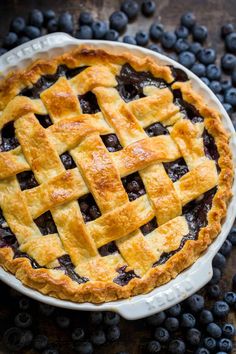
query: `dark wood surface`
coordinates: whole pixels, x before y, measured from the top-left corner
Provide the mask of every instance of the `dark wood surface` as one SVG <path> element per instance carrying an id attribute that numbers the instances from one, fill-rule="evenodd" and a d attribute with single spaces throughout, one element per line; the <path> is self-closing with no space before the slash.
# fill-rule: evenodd
<path id="1" fill-rule="evenodd" d="M 148 19 L 140 15 L 136 21 L 128 26 L 127 33 L 133 34 L 139 29 L 147 30 L 154 19 L 162 22 L 167 29 L 172 30 L 176 27 L 179 22 L 179 17 L 184 11 L 191 10 L 195 12 L 199 23 L 208 26 L 209 32 L 209 36 L 208 45 L 216 48 L 219 55 L 223 50 L 223 45 L 219 34 L 221 25 L 225 22 L 232 22 L 236 24 L 236 0 L 161 0 L 158 2 L 156 14 L 154 18 Z M 12 17 L 18 15 L 27 16 L 27 12 L 33 8 L 38 8 L 43 10 L 51 8 L 58 12 L 67 10 L 73 13 L 75 22 L 76 22 L 80 11 L 85 9 L 92 10 L 95 18 L 106 19 L 114 10 L 119 8 L 120 1 L 104 0 L 91 0 L 87 1 L 71 0 L 42 0 L 38 1 L 34 0 L 0 0 L 0 39 L 7 32 L 10 21 Z M 116 343 L 107 345 L 95 350 L 97 354 L 107 353 L 112 354 L 124 350 L 132 354 L 144 353 L 144 346 L 153 334 L 151 329 L 146 327 L 144 320 L 132 322 L 121 320 L 121 339 Z M 87 325 L 87 314 L 80 312 L 66 312 L 72 318 L 72 324 L 70 329 L 64 330 L 58 329 L 55 324 L 55 315 L 48 319 L 38 314 L 36 307 L 34 310 L 34 333 L 44 333 L 49 336 L 50 342 L 55 344 L 60 353 L 67 354 L 74 353 L 70 337 L 71 327 Z M 18 297 L 10 297 L 6 285 L 0 285 L 0 354 L 8 354 L 1 343 L 1 336 L 4 330 L 13 324 L 14 313 L 16 313 Z M 230 289 L 232 276 L 236 268 L 236 248 L 234 248 L 226 268 L 221 284 L 223 289 Z M 229 322 L 236 324 L 235 314 L 231 312 L 229 316 Z M 34 353 L 33 350 L 23 350 L 23 353 Z M 234 343 L 233 353 L 236 353 L 236 343 Z M 209 300 L 207 306 L 212 306 Z"/>

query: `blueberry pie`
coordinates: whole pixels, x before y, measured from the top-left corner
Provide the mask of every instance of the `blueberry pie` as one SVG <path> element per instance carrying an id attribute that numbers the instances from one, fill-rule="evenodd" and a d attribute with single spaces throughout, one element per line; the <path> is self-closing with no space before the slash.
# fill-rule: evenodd
<path id="1" fill-rule="evenodd" d="M 204 99 L 193 90 L 186 74 L 182 71 L 169 66 L 159 66 L 148 57 L 140 58 L 127 53 L 117 55 L 90 47 L 82 46 L 73 51 L 49 60 L 39 60 L 23 71 L 11 73 L 0 84 L 0 127 L 1 131 L 0 154 L 0 264 L 28 286 L 55 297 L 80 302 L 87 301 L 97 303 L 120 299 L 147 292 L 169 281 L 194 262 L 220 232 L 222 218 L 226 215 L 227 203 L 230 197 L 233 177 L 232 161 L 228 135 L 223 128 L 219 114 L 204 103 Z"/>

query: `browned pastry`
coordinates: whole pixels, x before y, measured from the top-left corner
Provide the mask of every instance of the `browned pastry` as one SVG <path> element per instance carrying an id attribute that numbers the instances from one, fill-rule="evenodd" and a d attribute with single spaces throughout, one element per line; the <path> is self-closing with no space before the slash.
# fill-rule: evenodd
<path id="1" fill-rule="evenodd" d="M 189 79 L 178 70 L 167 66 L 160 66 L 148 57 L 140 58 L 127 53 L 117 55 L 96 49 L 82 46 L 71 52 L 47 61 L 42 60 L 35 62 L 25 70 L 12 73 L 0 83 L 0 127 L 1 131 L 0 160 L 0 264 L 28 286 L 55 297 L 80 302 L 90 301 L 96 303 L 120 299 L 147 292 L 169 281 L 194 262 L 220 232 L 222 219 L 226 214 L 228 200 L 231 196 L 233 169 L 228 135 L 224 130 L 219 113 L 206 105 L 203 98 L 193 91 Z"/>

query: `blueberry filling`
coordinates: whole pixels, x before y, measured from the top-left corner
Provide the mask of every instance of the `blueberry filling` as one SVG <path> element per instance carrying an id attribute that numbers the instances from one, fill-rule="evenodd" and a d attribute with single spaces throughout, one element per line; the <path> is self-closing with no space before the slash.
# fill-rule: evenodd
<path id="1" fill-rule="evenodd" d="M 66 152 L 61 155 L 60 154 L 60 158 L 66 170 L 71 169 L 76 167 L 76 165 L 71 155 L 67 152 Z"/>
<path id="2" fill-rule="evenodd" d="M 29 259 L 32 267 L 33 268 L 35 269 L 42 268 L 35 260 L 26 253 L 22 252 L 18 249 L 19 246 L 17 242 L 17 248 L 15 243 L 13 247 L 12 247 L 14 251 L 14 259 L 17 258 L 25 258 Z"/>
<path id="3" fill-rule="evenodd" d="M 37 218 L 34 221 L 40 230 L 43 236 L 44 235 L 45 235 L 57 233 L 57 228 L 55 224 L 50 211 L 47 211 L 47 212 L 41 215 Z"/>
<path id="4" fill-rule="evenodd" d="M 121 286 L 127 285 L 131 279 L 135 278 L 139 278 L 135 273 L 133 270 L 127 271 L 126 270 L 127 266 L 122 266 L 122 267 L 117 270 L 117 271 L 119 274 L 115 279 L 114 277 L 113 282 Z"/>
<path id="5" fill-rule="evenodd" d="M 83 114 L 94 114 L 100 112 L 100 109 L 98 105 L 96 96 L 90 91 L 83 95 L 78 96 Z"/>
<path id="6" fill-rule="evenodd" d="M 68 80 L 69 79 L 70 79 L 79 74 L 89 66 L 84 66 L 83 67 L 71 68 L 67 68 L 67 66 L 65 70 L 65 74 Z"/>
<path id="7" fill-rule="evenodd" d="M 179 179 L 185 174 L 189 171 L 184 159 L 182 158 L 179 159 L 172 162 L 164 163 L 163 164 L 165 169 L 168 175 L 172 181 L 173 183 L 177 181 Z"/>
<path id="8" fill-rule="evenodd" d="M 219 156 L 214 138 L 210 135 L 206 129 L 204 129 L 203 135 L 203 139 L 205 155 L 210 159 L 214 160 L 217 162 L 218 162 Z"/>
<path id="9" fill-rule="evenodd" d="M 142 235 L 146 235 L 153 231 L 153 230 L 157 228 L 157 221 L 155 216 L 154 218 L 144 225 L 140 227 L 141 231 L 144 234 Z"/>
<path id="10" fill-rule="evenodd" d="M 122 178 L 122 182 L 125 189 L 128 195 L 130 201 L 132 201 L 138 198 L 146 193 L 144 185 L 140 176 L 138 173 L 139 172 L 137 172 Z"/>
<path id="11" fill-rule="evenodd" d="M 35 114 L 36 117 L 41 125 L 45 128 L 47 128 L 53 124 L 51 120 L 49 115 L 39 115 Z"/>
<path id="12" fill-rule="evenodd" d="M 17 178 L 20 185 L 20 187 L 22 191 L 28 189 L 34 188 L 34 187 L 38 186 L 38 182 L 36 180 L 34 175 L 32 171 L 27 171 L 17 174 Z"/>
<path id="13" fill-rule="evenodd" d="M 190 80 L 189 79 L 187 75 L 182 69 L 173 67 L 174 66 L 170 66 L 172 72 L 173 78 L 174 76 L 174 81 L 178 81 L 183 82 Z"/>
<path id="14" fill-rule="evenodd" d="M 91 193 L 88 194 L 82 197 L 78 200 L 81 212 L 85 223 L 96 219 L 101 216 L 101 213 Z"/>
<path id="15" fill-rule="evenodd" d="M 15 132 L 14 121 L 11 121 L 4 126 L 1 132 L 1 140 L 0 151 L 8 151 L 14 149 L 18 146 L 19 146 L 19 143 L 16 136 L 15 137 Z"/>
<path id="16" fill-rule="evenodd" d="M 189 229 L 189 233 L 183 237 L 179 248 L 175 250 L 168 253 L 163 253 L 158 261 L 152 266 L 156 266 L 164 263 L 175 254 L 181 250 L 187 240 L 196 240 L 198 236 L 200 229 L 206 226 L 208 222 L 207 219 L 207 215 L 212 205 L 212 201 L 216 192 L 216 186 L 214 188 L 204 194 L 204 195 L 201 199 L 193 201 L 187 204 L 183 209 L 183 213 L 188 223 Z"/>
<path id="17" fill-rule="evenodd" d="M 104 144 L 109 152 L 113 152 L 118 151 L 122 149 L 122 147 L 119 141 L 117 136 L 114 134 L 107 134 L 109 135 L 105 135 L 101 136 L 102 139 Z"/>
<path id="18" fill-rule="evenodd" d="M 174 103 L 180 107 L 180 112 L 183 113 L 184 117 L 188 119 L 193 123 L 203 122 L 204 120 L 204 119 L 200 114 L 200 113 L 194 106 L 187 102 L 183 99 L 182 94 L 180 90 L 173 90 L 174 99 Z"/>
<path id="19" fill-rule="evenodd" d="M 145 132 L 146 132 L 148 136 L 152 137 L 155 136 L 164 135 L 168 135 L 169 133 L 168 129 L 164 127 L 161 123 L 157 122 L 157 123 L 152 124 L 149 126 L 145 128 Z"/>
<path id="20" fill-rule="evenodd" d="M 103 257 L 114 253 L 119 251 L 118 250 L 118 249 L 114 241 L 113 241 L 99 248 L 98 250 L 101 256 L 103 256 Z"/>
<path id="21" fill-rule="evenodd" d="M 60 257 L 58 259 L 60 266 L 55 268 L 55 269 L 62 270 L 64 271 L 66 275 L 67 275 L 73 280 L 80 284 L 83 283 L 87 282 L 89 280 L 88 278 L 79 276 L 74 270 L 75 267 L 74 266 L 69 255 L 68 254 Z"/>
<path id="22" fill-rule="evenodd" d="M 161 88 L 167 87 L 167 83 L 164 80 L 156 78 L 149 72 L 138 72 L 132 68 L 129 64 L 123 65 L 119 75 L 116 77 L 118 84 L 117 89 L 121 97 L 127 102 L 143 97 L 144 97 L 143 88 L 146 86 L 155 86 Z"/>

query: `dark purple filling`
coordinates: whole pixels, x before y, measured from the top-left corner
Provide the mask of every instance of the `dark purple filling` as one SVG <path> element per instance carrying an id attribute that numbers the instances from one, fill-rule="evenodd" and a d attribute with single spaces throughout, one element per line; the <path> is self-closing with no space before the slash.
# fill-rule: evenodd
<path id="1" fill-rule="evenodd" d="M 33 268 L 35 269 L 42 268 L 35 260 L 26 253 L 20 251 L 18 247 L 20 246 L 18 245 L 20 244 L 16 243 L 12 246 L 14 253 L 14 259 L 17 258 L 25 258 L 29 259 L 32 267 Z"/>
<path id="2" fill-rule="evenodd" d="M 176 182 L 179 179 L 185 174 L 189 171 L 184 159 L 182 158 L 179 159 L 172 162 L 164 163 L 163 164 L 165 169 L 172 182 Z"/>
<path id="3" fill-rule="evenodd" d="M 91 193 L 88 194 L 82 197 L 78 200 L 81 212 L 85 223 L 96 219 L 101 216 L 101 213 Z"/>
<path id="4" fill-rule="evenodd" d="M 83 114 L 93 114 L 97 113 L 101 111 L 99 106 L 97 100 L 96 96 L 90 91 L 83 95 L 78 96 Z"/>
<path id="5" fill-rule="evenodd" d="M 161 123 L 157 122 L 157 123 L 152 124 L 149 126 L 145 128 L 145 132 L 146 132 L 148 136 L 152 137 L 155 136 L 164 135 L 168 135 L 169 133 L 168 129 L 164 127 Z"/>
<path id="6" fill-rule="evenodd" d="M 203 136 L 204 149 L 205 153 L 208 158 L 216 161 L 217 163 L 218 168 L 219 168 L 218 164 L 219 154 L 217 150 L 217 147 L 214 138 L 210 135 L 206 129 L 204 129 Z"/>
<path id="7" fill-rule="evenodd" d="M 49 115 L 41 115 L 35 114 L 36 117 L 41 125 L 45 128 L 47 128 L 53 124 Z"/>
<path id="8" fill-rule="evenodd" d="M 123 266 L 117 270 L 117 271 L 119 274 L 115 279 L 114 277 L 113 282 L 121 286 L 127 285 L 131 279 L 136 278 L 140 278 L 135 274 L 136 273 L 132 270 L 126 272 L 126 270 L 127 266 Z"/>
<path id="9" fill-rule="evenodd" d="M 128 195 L 130 201 L 132 201 L 138 198 L 146 193 L 144 185 L 140 176 L 138 172 L 132 174 L 122 178 L 122 182 L 125 189 Z"/>
<path id="10" fill-rule="evenodd" d="M 14 121 L 11 121 L 4 126 L 1 132 L 1 140 L 0 151 L 8 151 L 14 149 L 18 146 L 19 146 L 19 143 L 15 134 L 15 132 Z"/>
<path id="11" fill-rule="evenodd" d="M 43 236 L 44 235 L 45 235 L 57 233 L 57 228 L 55 224 L 50 211 L 47 211 L 47 212 L 41 215 L 36 219 L 34 219 L 34 221 L 40 230 Z"/>
<path id="12" fill-rule="evenodd" d="M 123 65 L 119 76 L 116 77 L 118 84 L 117 89 L 121 97 L 127 102 L 143 97 L 144 97 L 143 88 L 150 85 L 155 86 L 161 88 L 167 87 L 167 83 L 164 80 L 156 78 L 149 72 L 138 72 L 132 68 L 129 64 Z"/>
<path id="13" fill-rule="evenodd" d="M 174 103 L 180 107 L 180 111 L 184 114 L 184 118 L 187 119 L 188 119 L 193 123 L 203 122 L 204 120 L 204 119 L 200 114 L 200 113 L 194 106 L 187 102 L 183 99 L 182 94 L 180 90 L 173 90 L 174 99 Z"/>
<path id="14" fill-rule="evenodd" d="M 200 229 L 206 226 L 208 221 L 207 220 L 207 215 L 212 205 L 212 201 L 215 194 L 217 190 L 216 187 L 205 193 L 202 199 L 193 201 L 186 205 L 183 209 L 183 213 L 188 223 L 189 229 L 189 233 L 182 238 L 180 246 L 178 249 L 168 253 L 163 253 L 158 261 L 153 265 L 154 267 L 158 265 L 163 264 L 171 257 L 182 249 L 184 245 L 187 240 L 196 240 L 198 236 Z"/>
<path id="15" fill-rule="evenodd" d="M 189 79 L 187 75 L 182 69 L 173 67 L 174 66 L 170 66 L 172 72 L 173 78 L 174 76 L 174 81 L 178 81 L 183 82 L 190 80 Z"/>
<path id="16" fill-rule="evenodd" d="M 102 139 L 104 144 L 109 152 L 113 152 L 118 151 L 122 149 L 122 147 L 119 141 L 117 136 L 114 134 L 107 134 L 109 135 L 105 135 L 101 136 Z"/>
<path id="17" fill-rule="evenodd" d="M 66 152 L 61 155 L 60 154 L 60 158 L 66 170 L 71 169 L 76 167 L 76 165 L 71 155 L 67 152 Z"/>
<path id="18" fill-rule="evenodd" d="M 40 97 L 41 92 L 42 92 L 54 84 L 60 77 L 65 76 L 69 79 L 76 75 L 82 71 L 86 68 L 86 66 L 78 68 L 72 69 L 70 69 L 64 65 L 60 65 L 57 69 L 56 73 L 51 75 L 47 75 L 41 76 L 39 80 L 31 87 L 27 87 L 21 91 L 19 95 L 20 95 L 35 99 Z"/>
<path id="19" fill-rule="evenodd" d="M 146 224 L 140 227 L 141 231 L 144 234 L 142 235 L 146 235 L 151 232 L 155 229 L 157 228 L 157 221 L 155 216 L 152 220 L 151 220 Z"/>
<path id="20" fill-rule="evenodd" d="M 38 182 L 36 180 L 34 175 L 32 171 L 27 171 L 17 174 L 17 178 L 20 185 L 20 187 L 22 191 L 28 189 L 34 188 L 34 187 L 38 186 Z"/>
<path id="21" fill-rule="evenodd" d="M 118 249 L 114 241 L 113 241 L 99 248 L 98 250 L 101 256 L 103 256 L 103 257 L 114 253 L 119 251 L 118 250 Z"/>
<path id="22" fill-rule="evenodd" d="M 79 276 L 74 270 L 75 268 L 73 264 L 69 255 L 67 254 L 58 258 L 58 260 L 60 264 L 60 266 L 55 268 L 55 269 L 62 270 L 64 271 L 66 275 L 67 275 L 73 280 L 80 284 L 83 283 L 87 282 L 89 280 L 88 278 Z"/>

